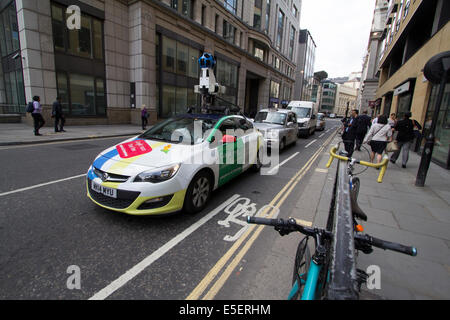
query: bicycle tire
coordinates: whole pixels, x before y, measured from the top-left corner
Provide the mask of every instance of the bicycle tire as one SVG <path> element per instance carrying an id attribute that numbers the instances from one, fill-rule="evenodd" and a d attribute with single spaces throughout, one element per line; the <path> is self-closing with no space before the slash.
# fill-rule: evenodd
<path id="1" fill-rule="evenodd" d="M 355 196 L 355 200 L 359 199 L 358 198 L 360 187 L 360 179 L 357 177 L 352 177 L 352 186 L 351 191 L 354 195 Z"/>
<path id="2" fill-rule="evenodd" d="M 299 300 L 301 297 L 303 292 L 304 284 L 307 278 L 307 274 L 310 266 L 311 258 L 311 254 L 309 249 L 308 244 L 309 237 L 304 237 L 299 243 L 296 254 L 295 258 L 292 284 L 293 286 L 297 280 L 298 285 L 298 289 L 297 293 L 293 296 L 293 300 Z"/>

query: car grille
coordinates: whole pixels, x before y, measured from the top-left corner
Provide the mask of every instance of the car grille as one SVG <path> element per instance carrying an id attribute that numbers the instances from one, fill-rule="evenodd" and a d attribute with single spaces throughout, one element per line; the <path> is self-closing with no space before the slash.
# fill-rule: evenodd
<path id="1" fill-rule="evenodd" d="M 121 183 L 126 182 L 129 178 L 129 176 L 119 175 L 111 173 L 106 172 L 101 170 L 94 167 L 93 170 L 95 175 L 104 181 L 113 182 L 117 182 Z M 107 177 L 105 180 L 104 177 L 106 173 Z"/>
<path id="2" fill-rule="evenodd" d="M 125 209 L 129 207 L 137 198 L 140 194 L 140 192 L 125 191 L 121 190 L 117 190 L 117 198 L 112 198 L 104 195 L 93 190 L 91 186 L 91 180 L 87 179 L 89 193 L 93 200 L 104 206 L 117 209 Z"/>

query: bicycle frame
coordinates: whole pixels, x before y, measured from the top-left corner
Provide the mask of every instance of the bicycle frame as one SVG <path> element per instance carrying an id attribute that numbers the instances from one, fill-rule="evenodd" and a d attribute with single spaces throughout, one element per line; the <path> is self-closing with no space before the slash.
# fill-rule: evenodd
<path id="1" fill-rule="evenodd" d="M 316 293 L 319 277 L 322 267 L 322 265 L 317 264 L 312 258 L 311 261 L 310 266 L 307 273 L 307 277 L 301 300 L 316 300 Z M 298 284 L 296 279 L 294 284 L 288 297 L 288 300 L 292 300 L 296 293 L 298 292 L 299 288 Z"/>

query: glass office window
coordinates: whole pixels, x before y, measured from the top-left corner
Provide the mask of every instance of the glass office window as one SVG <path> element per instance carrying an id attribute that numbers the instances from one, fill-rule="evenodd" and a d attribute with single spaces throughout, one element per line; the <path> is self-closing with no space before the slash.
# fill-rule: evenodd
<path id="1" fill-rule="evenodd" d="M 103 35 L 102 24 L 99 20 L 93 19 L 93 36 L 94 54 L 94 58 L 97 59 L 103 59 Z"/>
<path id="2" fill-rule="evenodd" d="M 177 73 L 181 75 L 187 75 L 188 71 L 188 57 L 189 51 L 188 46 L 178 42 L 176 45 L 177 49 Z"/>
<path id="3" fill-rule="evenodd" d="M 52 24 L 53 36 L 54 46 L 56 50 L 63 51 L 65 50 L 64 35 L 64 16 L 63 9 L 60 7 L 53 5 L 52 6 Z"/>
<path id="4" fill-rule="evenodd" d="M 254 9 L 253 27 L 257 29 L 261 29 L 261 25 L 262 7 L 262 0 L 255 0 Z"/>
<path id="5" fill-rule="evenodd" d="M 280 84 L 278 82 L 272 81 L 270 83 L 270 97 L 273 98 L 279 98 L 279 96 Z"/>
<path id="6" fill-rule="evenodd" d="M 4 10 L 2 13 L 2 18 L 3 26 L 5 37 L 5 42 L 6 52 L 7 54 L 11 52 L 12 52 L 11 33 L 12 28 L 11 28 L 9 16 L 9 12 L 8 10 Z"/>
<path id="7" fill-rule="evenodd" d="M 26 102 L 25 100 L 24 89 L 24 83 L 22 70 L 16 70 L 17 89 L 18 101 L 18 105 L 25 106 Z"/>
<path id="8" fill-rule="evenodd" d="M 280 10 L 278 13 L 278 25 L 276 42 L 277 48 L 280 49 L 282 45 L 282 40 L 284 28 L 284 13 Z"/>
<path id="9" fill-rule="evenodd" d="M 200 51 L 196 49 L 189 47 L 189 69 L 188 76 L 194 78 L 198 78 L 199 76 L 199 69 L 198 60 L 200 56 Z"/>
<path id="10" fill-rule="evenodd" d="M 162 108 L 162 112 L 161 117 L 165 118 L 169 117 L 174 114 L 176 107 L 176 98 L 175 91 L 176 91 L 174 86 L 164 85 L 163 87 Z"/>
<path id="11" fill-rule="evenodd" d="M 237 12 L 237 0 L 225 0 L 224 4 L 225 8 L 234 14 L 238 13 Z"/>
<path id="12" fill-rule="evenodd" d="M 262 61 L 264 61 L 264 48 L 256 43 L 254 45 L 254 56 Z"/>
<path id="13" fill-rule="evenodd" d="M 105 115 L 106 113 L 106 104 L 105 89 L 104 80 L 102 79 L 96 79 L 96 108 L 97 114 L 101 115 Z"/>
<path id="14" fill-rule="evenodd" d="M 20 49 L 19 39 L 18 24 L 16 14 L 16 9 L 14 5 L 10 5 L 8 10 L 9 12 L 10 18 L 9 20 L 11 28 L 12 51 L 16 51 Z"/>
<path id="15" fill-rule="evenodd" d="M 186 112 L 187 102 L 187 88 L 183 88 L 177 87 L 176 90 L 176 100 L 175 105 L 176 103 L 175 113 L 178 114 L 182 114 Z"/>
<path id="16" fill-rule="evenodd" d="M 434 146 L 432 158 L 445 167 L 450 168 L 449 158 L 450 160 L 450 85 L 448 82 L 445 88 L 443 100 L 440 108 L 435 131 L 435 146 Z M 428 108 L 423 129 L 423 134 L 425 138 L 429 135 L 435 108 L 437 101 L 438 90 L 440 85 L 437 84 L 433 86 L 430 96 Z"/>
<path id="17" fill-rule="evenodd" d="M 293 56 L 295 40 L 295 28 L 293 27 L 291 27 L 289 39 L 289 57 L 292 61 Z"/>
<path id="18" fill-rule="evenodd" d="M 61 103 L 63 110 L 64 113 L 68 114 L 69 112 L 69 97 L 68 88 L 67 77 L 65 73 L 57 73 L 57 84 L 58 94 L 61 98 Z"/>
<path id="19" fill-rule="evenodd" d="M 175 70 L 176 49 L 176 41 L 166 37 L 163 37 L 163 50 L 162 54 L 163 64 L 163 71 L 167 72 L 171 72 L 175 73 L 176 69 Z"/>
<path id="20" fill-rule="evenodd" d="M 266 6 L 265 23 L 265 32 L 268 33 L 269 31 L 270 15 L 270 6 L 271 8 L 270 0 L 267 0 Z"/>
<path id="21" fill-rule="evenodd" d="M 52 10 L 52 21 L 53 39 L 55 50 L 66 52 L 70 54 L 86 58 L 102 60 L 104 56 L 103 51 L 103 22 L 100 20 L 84 14 L 81 15 L 81 30 L 69 30 L 66 28 L 65 13 L 66 8 L 52 2 L 51 12 Z"/>
<path id="22" fill-rule="evenodd" d="M 95 98 L 94 78 L 90 76 L 73 74 L 70 74 L 70 88 L 71 110 L 71 115 L 96 115 L 95 104 Z"/>

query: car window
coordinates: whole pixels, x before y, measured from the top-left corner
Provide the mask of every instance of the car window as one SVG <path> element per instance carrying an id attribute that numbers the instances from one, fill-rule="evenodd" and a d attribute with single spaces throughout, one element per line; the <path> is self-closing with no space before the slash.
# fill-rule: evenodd
<path id="1" fill-rule="evenodd" d="M 228 134 L 232 133 L 233 132 L 237 129 L 237 123 L 235 122 L 235 118 L 226 118 L 222 123 L 219 128 L 222 134 L 222 136 L 226 135 L 227 133 L 227 130 L 231 130 Z"/>
<path id="2" fill-rule="evenodd" d="M 295 112 L 298 118 L 309 118 L 311 113 L 311 109 L 310 108 L 300 107 L 291 107 L 290 109 L 294 112 Z"/>
<path id="3" fill-rule="evenodd" d="M 259 112 L 255 118 L 255 122 L 258 123 L 270 123 L 274 124 L 283 125 L 286 123 L 287 115 L 286 113 L 276 112 Z"/>
<path id="4" fill-rule="evenodd" d="M 251 122 L 243 118 L 237 118 L 238 128 L 243 130 L 245 131 L 249 130 L 253 128 L 253 126 Z"/>
<path id="5" fill-rule="evenodd" d="M 174 143 L 184 143 L 197 144 L 203 142 L 203 137 L 205 133 L 213 128 L 217 122 L 217 120 L 209 119 L 197 119 L 193 117 L 181 117 L 177 118 L 170 118 L 156 125 L 141 135 L 140 138 L 163 141 Z M 194 137 L 195 132 L 194 127 L 196 125 L 201 125 L 202 131 L 198 136 Z"/>

